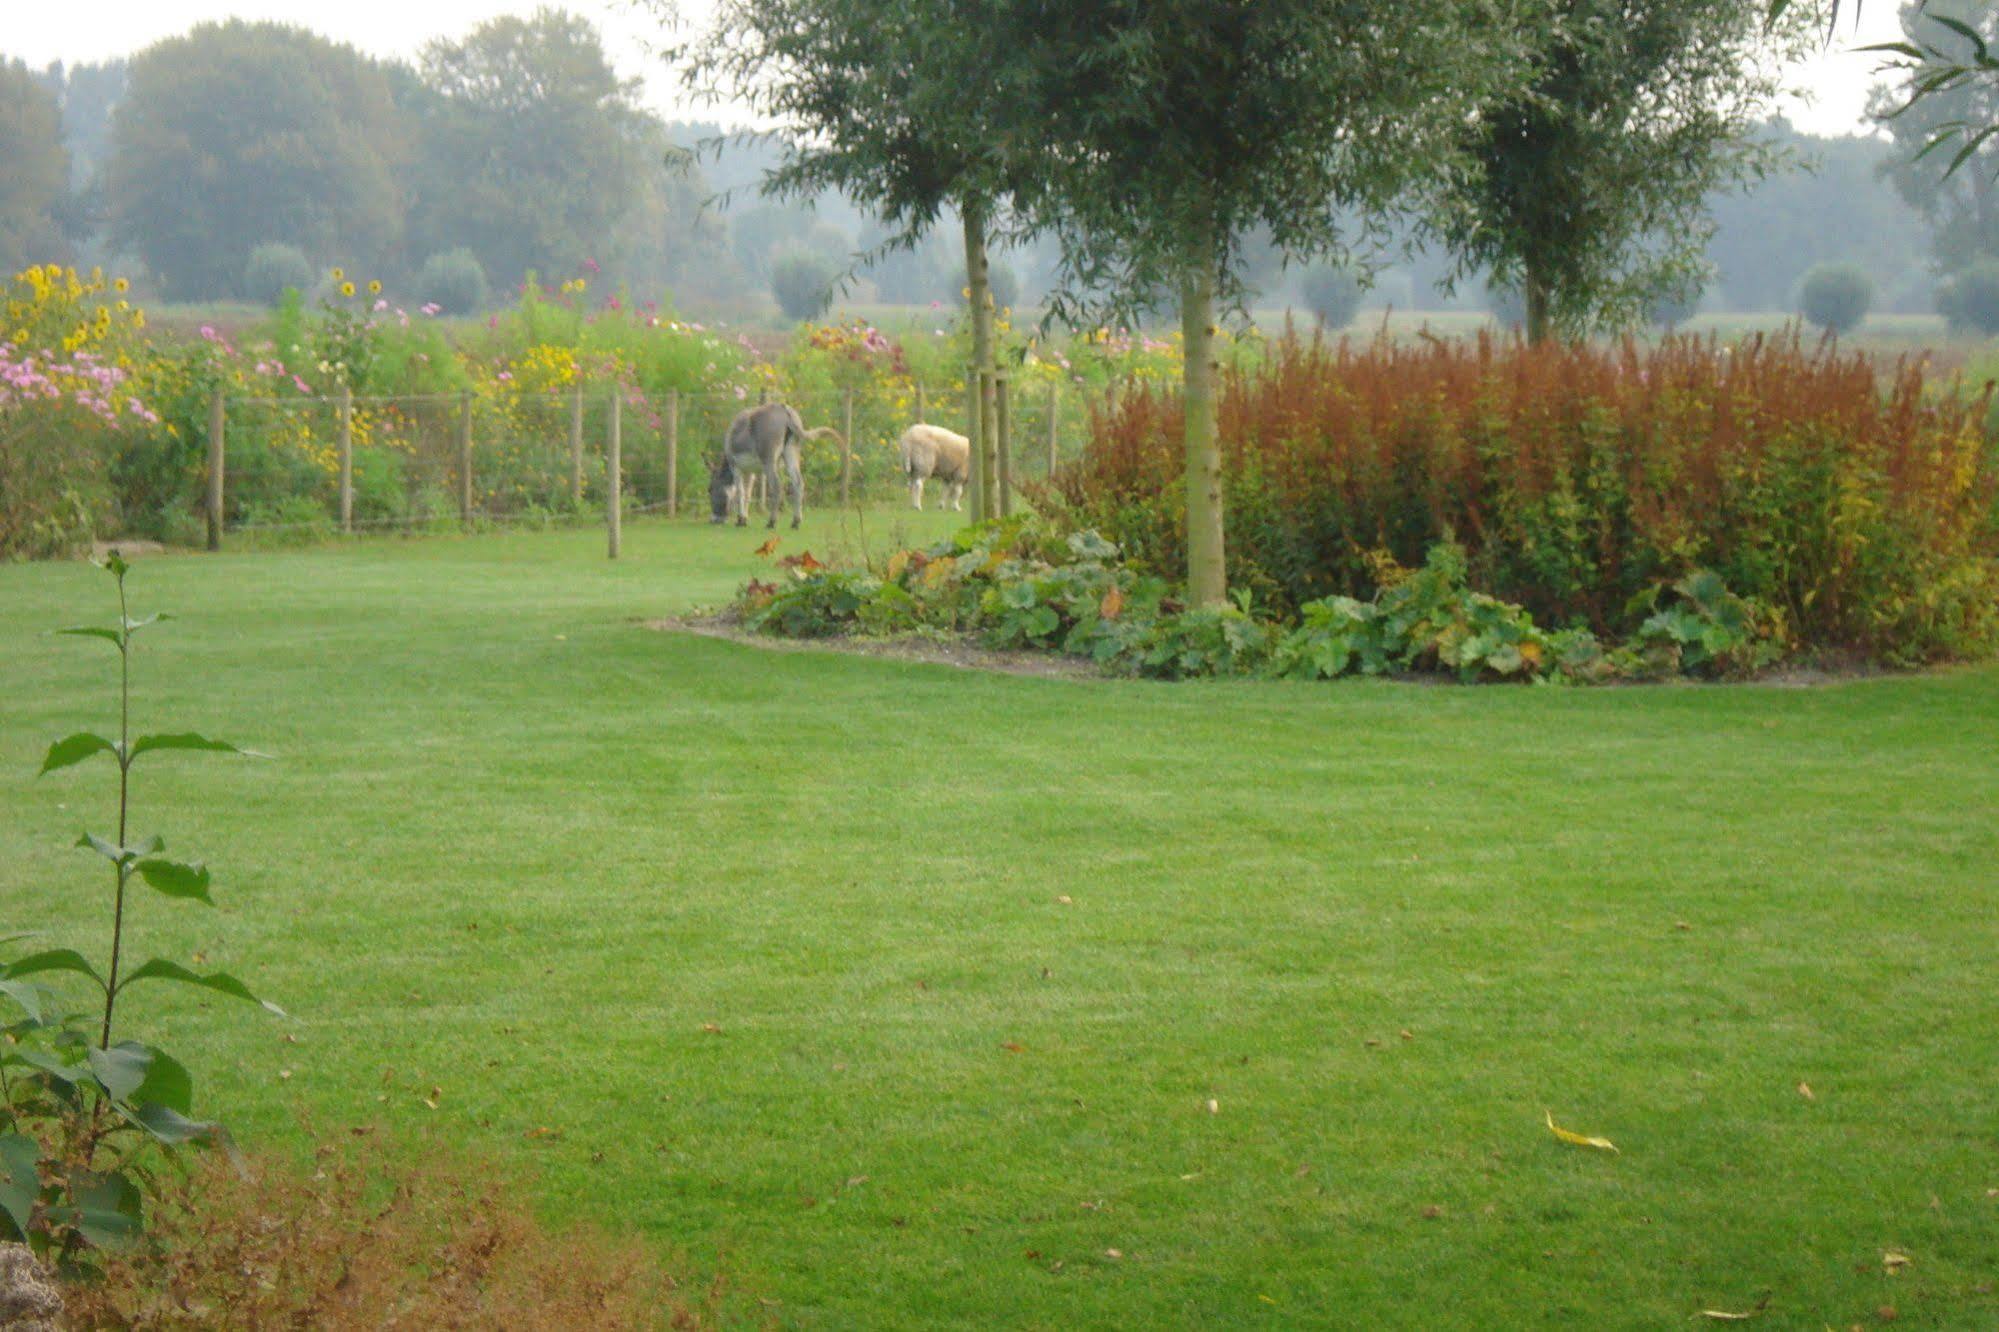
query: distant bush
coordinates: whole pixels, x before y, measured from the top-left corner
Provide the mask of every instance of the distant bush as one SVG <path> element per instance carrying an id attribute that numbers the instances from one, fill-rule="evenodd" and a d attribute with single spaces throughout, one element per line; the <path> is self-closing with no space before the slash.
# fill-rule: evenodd
<path id="1" fill-rule="evenodd" d="M 1688 295 L 1666 295 L 1655 298 L 1648 307 L 1647 314 L 1650 323 L 1670 331 L 1678 328 L 1697 312 L 1701 297 L 1699 291 Z"/>
<path id="2" fill-rule="evenodd" d="M 1221 404 L 1230 584 L 1283 613 L 1336 594 L 1367 600 L 1379 592 L 1378 555 L 1413 566 L 1441 539 L 1463 544 L 1474 589 L 1525 607 L 1541 625 L 1587 626 L 1607 641 L 1628 639 L 1656 612 L 1658 591 L 1702 567 L 1779 618 L 1787 636 L 1805 648 L 1856 649 L 1895 663 L 1981 654 L 1999 634 L 1999 464 L 1980 430 L 1983 407 L 1931 392 L 1918 364 L 1880 380 L 1868 359 L 1805 350 L 1798 340 L 1750 341 L 1730 349 L 1688 338 L 1596 349 L 1489 336 L 1460 342 L 1337 347 L 1321 339 L 1274 342 L 1259 367 L 1224 372 Z M 1184 566 L 1180 401 L 1170 388 L 1140 386 L 1098 419 L 1085 454 L 1035 490 L 1035 501 L 1075 526 L 1097 528 L 1151 569 L 1177 574 Z"/>
<path id="3" fill-rule="evenodd" d="M 1986 336 L 1999 335 L 1999 260 L 1981 260 L 1952 275 L 1938 288 L 1937 307 L 1955 331 L 1971 330 Z"/>
<path id="4" fill-rule="evenodd" d="M 1363 295 L 1363 287 L 1360 275 L 1346 266 L 1323 264 L 1307 269 L 1300 280 L 1300 288 L 1307 308 L 1330 330 L 1337 331 L 1346 328 L 1358 313 Z"/>
<path id="5" fill-rule="evenodd" d="M 489 292 L 487 276 L 478 258 L 471 250 L 462 247 L 434 254 L 425 260 L 417 275 L 415 288 L 424 305 L 436 305 L 443 314 L 464 315 L 475 312 L 486 304 Z"/>
<path id="6" fill-rule="evenodd" d="M 1511 286 L 1489 286 L 1486 292 L 1486 307 L 1500 325 L 1506 328 L 1516 328 L 1524 326 L 1526 319 L 1526 305 L 1524 295 L 1518 288 Z"/>
<path id="7" fill-rule="evenodd" d="M 1855 264 L 1818 264 L 1804 275 L 1799 288 L 1799 309 L 1808 321 L 1830 333 L 1843 334 L 1857 326 L 1867 314 L 1874 297 L 1873 277 Z"/>
<path id="8" fill-rule="evenodd" d="M 818 318 L 831 304 L 837 271 L 833 261 L 809 250 L 793 249 L 781 254 L 772 265 L 771 288 L 781 310 L 788 319 L 799 322 Z"/>
<path id="9" fill-rule="evenodd" d="M 243 274 L 243 290 L 248 298 L 261 304 L 276 307 L 288 290 L 304 293 L 313 285 L 315 271 L 303 252 L 294 245 L 275 243 L 258 246 L 249 254 Z"/>
<path id="10" fill-rule="evenodd" d="M 995 305 L 1002 310 L 1016 307 L 1020 293 L 1020 282 L 1016 271 L 1003 261 L 989 263 L 988 280 Z M 967 303 L 966 292 L 969 282 L 964 269 L 957 269 L 959 289 L 955 296 L 960 306 Z"/>

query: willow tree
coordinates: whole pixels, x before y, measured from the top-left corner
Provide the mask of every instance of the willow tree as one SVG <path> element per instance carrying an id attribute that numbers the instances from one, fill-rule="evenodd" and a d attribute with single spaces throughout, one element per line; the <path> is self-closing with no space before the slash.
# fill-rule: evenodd
<path id="1" fill-rule="evenodd" d="M 1244 302 L 1245 241 L 1259 230 L 1291 257 L 1342 257 L 1358 238 L 1340 218 L 1380 218 L 1420 179 L 1458 170 L 1458 127 L 1523 67 L 1521 33 L 1531 31 L 1537 5 L 1488 0 L 1018 0 L 1005 6 L 1011 48 L 1029 54 L 1003 113 L 1017 134 L 1031 134 L 1044 155 L 1034 190 L 1019 201 L 1062 242 L 1062 286 L 1054 309 L 1070 315 L 1107 304 L 1137 304 L 1161 290 L 1177 292 L 1184 343 L 1185 491 L 1189 596 L 1197 604 L 1220 604 L 1226 595 L 1222 466 L 1217 437 L 1217 319 Z"/>
<path id="2" fill-rule="evenodd" d="M 1532 73 L 1484 105 L 1462 128 L 1462 149 L 1473 169 L 1452 179 L 1431 216 L 1430 232 L 1452 251 L 1459 279 L 1487 270 L 1496 284 L 1522 294 L 1529 340 L 1637 322 L 1659 300 L 1693 295 L 1707 275 L 1705 251 L 1713 229 L 1707 208 L 1713 194 L 1759 178 L 1781 157 L 1762 130 L 1781 89 L 1782 66 L 1808 46 L 1817 23 L 1809 5 L 1794 6 L 1772 19 L 1741 0 L 1552 0 L 1551 21 L 1535 29 Z"/>
<path id="3" fill-rule="evenodd" d="M 707 29 L 671 52 L 689 85 L 718 99 L 745 104 L 787 139 L 785 155 L 763 184 L 765 194 L 810 198 L 831 188 L 876 214 L 889 232 L 882 249 L 911 248 L 951 210 L 962 224 L 973 342 L 970 384 L 979 386 L 996 365 L 995 309 L 990 290 L 988 246 L 1021 174 L 1021 159 L 1011 151 L 1008 68 L 1021 54 L 999 43 L 1006 0 L 721 0 Z M 995 402 L 982 392 L 973 419 L 979 503 L 987 517 L 994 513 Z"/>

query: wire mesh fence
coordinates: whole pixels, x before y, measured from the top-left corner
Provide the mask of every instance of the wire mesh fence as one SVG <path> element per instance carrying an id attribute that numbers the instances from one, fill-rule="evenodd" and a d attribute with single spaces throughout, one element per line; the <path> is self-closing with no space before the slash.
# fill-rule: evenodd
<path id="1" fill-rule="evenodd" d="M 745 390 L 683 391 L 647 395 L 614 384 L 589 384 L 553 392 L 494 392 L 371 397 L 225 398 L 212 414 L 209 460 L 210 544 L 219 545 L 224 531 L 312 537 L 335 532 L 421 534 L 497 525 L 549 525 L 604 520 L 614 492 L 624 513 L 708 516 L 708 476 L 732 418 L 757 400 Z M 955 383 L 894 393 L 834 389 L 784 394 L 809 429 L 828 427 L 839 435 L 813 440 L 803 450 L 807 508 L 879 504 L 907 497 L 898 443 L 903 430 L 920 419 L 969 434 L 970 396 Z M 1015 482 L 1037 479 L 1082 450 L 1100 400 L 1072 381 L 1008 385 L 1007 439 Z M 607 464 L 615 448 L 620 463 L 615 487 Z"/>

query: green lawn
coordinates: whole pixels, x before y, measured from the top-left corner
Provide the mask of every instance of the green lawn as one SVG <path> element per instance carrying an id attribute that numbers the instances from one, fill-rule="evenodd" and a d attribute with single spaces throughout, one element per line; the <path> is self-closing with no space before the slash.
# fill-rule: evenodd
<path id="1" fill-rule="evenodd" d="M 832 654 L 776 653 L 646 630 L 640 620 L 725 598 L 764 532 L 634 523 L 615 567 L 593 531 L 145 560 L 131 579 L 137 610 L 175 610 L 140 658 L 135 724 L 199 728 L 274 752 L 274 763 L 168 757 L 142 775 L 134 823 L 215 865 L 219 911 L 139 898 L 139 948 L 234 969 L 296 1014 L 288 1024 L 221 1000 L 132 1015 L 195 1068 L 208 1107 L 266 1146 L 364 1121 L 442 1133 L 519 1167 L 550 1214 L 638 1228 L 767 1301 L 751 1310 L 803 1328 L 1670 1328 L 1771 1295 L 1759 1328 L 1870 1326 L 1891 1305 L 1904 1327 L 1981 1328 L 1999 1324 L 1999 669 L 1795 689 L 1182 685 L 1012 678 Z M 104 616 L 110 580 L 84 565 L 0 566 L 0 919 L 96 951 L 104 938 L 101 876 L 70 840 L 107 822 L 108 766 L 31 777 L 50 738 L 107 719 L 113 656 L 45 629 Z M 1618 1156 L 1556 1142 L 1546 1112 L 1618 1144 Z"/>

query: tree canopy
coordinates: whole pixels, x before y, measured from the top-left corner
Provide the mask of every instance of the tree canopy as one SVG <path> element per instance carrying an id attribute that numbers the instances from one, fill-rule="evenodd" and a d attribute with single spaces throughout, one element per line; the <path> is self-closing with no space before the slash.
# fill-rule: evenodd
<path id="1" fill-rule="evenodd" d="M 56 219 L 69 188 L 70 167 L 62 143 L 58 102 L 23 63 L 0 61 L 0 161 L 6 164 L 0 171 L 0 278 L 28 265 L 61 257 L 62 241 Z"/>
<path id="2" fill-rule="evenodd" d="M 379 255 L 391 250 L 402 228 L 400 169 L 409 136 L 384 67 L 353 49 L 292 26 L 236 21 L 196 26 L 189 34 L 154 45 L 132 60 L 128 95 L 115 112 L 105 190 L 113 238 L 145 261 L 170 297 L 197 297 L 237 292 L 247 255 L 260 243 L 292 243 L 317 260 L 350 254 Z"/>
<path id="3" fill-rule="evenodd" d="M 1782 60 L 1802 50 L 1817 29 L 1802 6 L 1771 23 L 1741 0 L 1556 0 L 1552 22 L 1537 29 L 1530 74 L 1489 103 L 1462 129 L 1462 150 L 1472 165 L 1430 214 L 1430 230 L 1456 257 L 1456 278 L 1488 272 L 1494 285 L 1523 293 L 1528 336 L 1537 340 L 1559 329 L 1574 334 L 1638 321 L 1656 300 L 1697 292 L 1706 274 L 1705 249 L 1713 229 L 1707 205 L 1716 193 L 1760 177 L 1779 159 L 1769 139 L 1758 132 L 1779 89 Z"/>
<path id="4" fill-rule="evenodd" d="M 1899 193 L 1930 222 L 1932 254 L 1941 271 L 1952 274 L 1981 259 L 1999 257 L 1999 134 L 1999 79 L 1949 76 L 1950 68 L 1969 69 L 1999 37 L 1999 10 L 1975 0 L 1906 0 L 1900 14 L 1908 51 L 1893 82 L 1878 88 L 1868 107 L 1892 137 L 1899 156 L 1889 175 Z"/>
<path id="5" fill-rule="evenodd" d="M 664 142 L 646 133 L 649 123 L 636 106 L 637 83 L 616 76 L 593 25 L 578 16 L 545 8 L 530 18 L 500 17 L 482 24 L 461 41 L 436 41 L 425 50 L 421 64 L 422 86 L 415 99 L 425 121 L 421 167 L 414 179 L 411 224 L 415 249 L 427 254 L 461 244 L 475 252 L 489 274 L 516 276 L 530 269 L 566 269 L 595 254 L 640 197 L 640 176 L 664 173 Z"/>

